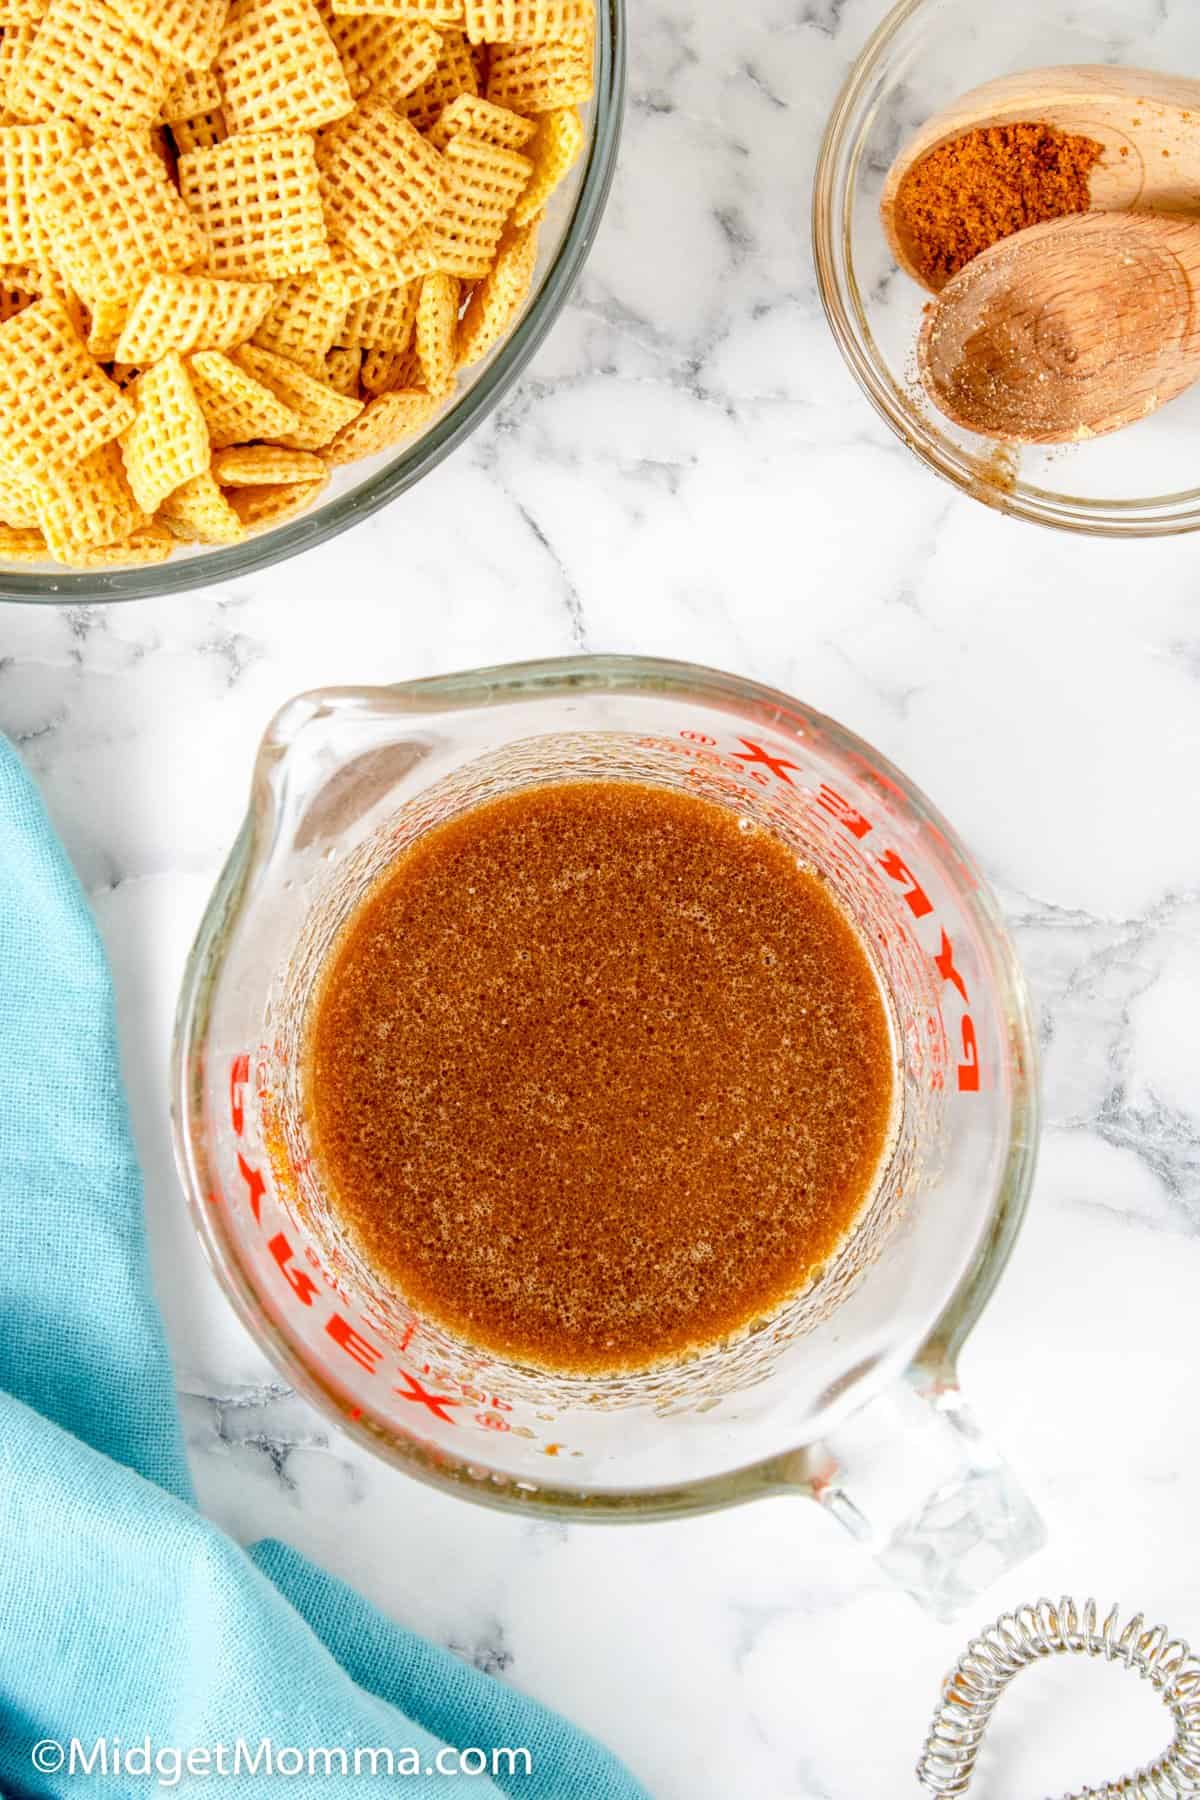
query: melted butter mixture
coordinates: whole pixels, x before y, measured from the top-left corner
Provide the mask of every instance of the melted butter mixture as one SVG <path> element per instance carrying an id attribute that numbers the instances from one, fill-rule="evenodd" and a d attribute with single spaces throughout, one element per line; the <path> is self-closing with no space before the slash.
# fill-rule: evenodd
<path id="1" fill-rule="evenodd" d="M 331 948 L 308 1020 L 305 1092 L 318 1165 L 334 1211 L 377 1276 L 418 1310 L 476 1346 L 554 1370 L 598 1373 L 641 1368 L 732 1336 L 803 1288 L 855 1226 L 887 1150 L 896 1073 L 886 1005 L 859 937 L 827 889 L 780 840 L 709 801 L 646 784 L 588 780 L 529 789 L 484 805 L 426 834 L 382 875 Z"/>

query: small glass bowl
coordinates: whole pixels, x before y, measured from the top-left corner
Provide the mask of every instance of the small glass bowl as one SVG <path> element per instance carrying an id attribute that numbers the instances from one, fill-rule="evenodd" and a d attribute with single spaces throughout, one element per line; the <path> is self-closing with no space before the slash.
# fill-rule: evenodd
<path id="1" fill-rule="evenodd" d="M 1088 535 L 1129 538 L 1178 534 L 1200 528 L 1200 386 L 1125 432 L 1079 445 L 1008 450 L 949 423 L 925 397 L 916 373 L 915 346 L 927 293 L 897 269 L 879 218 L 879 200 L 893 159 L 926 120 L 968 90 L 1005 74 L 1060 64 L 1111 64 L 1200 76 L 1200 9 L 1190 0 L 933 0 L 900 0 L 863 50 L 833 111 L 819 158 L 814 195 L 814 251 L 820 292 L 835 337 L 853 373 L 877 410 L 911 449 L 937 473 L 990 507 L 1023 519 Z"/>
<path id="2" fill-rule="evenodd" d="M 317 545 L 372 514 L 428 474 L 488 416 L 520 376 L 564 306 L 594 241 L 615 171 L 625 95 L 625 0 L 597 0 L 595 94 L 583 113 L 587 136 L 582 157 L 550 203 L 542 231 L 538 266 L 522 316 L 502 344 L 480 364 L 465 372 L 453 397 L 421 437 L 402 447 L 335 470 L 322 499 L 303 516 L 232 547 L 181 546 L 167 562 L 149 567 L 78 572 L 57 566 L 0 562 L 0 599 L 55 604 L 128 600 L 184 591 L 237 579 Z"/>

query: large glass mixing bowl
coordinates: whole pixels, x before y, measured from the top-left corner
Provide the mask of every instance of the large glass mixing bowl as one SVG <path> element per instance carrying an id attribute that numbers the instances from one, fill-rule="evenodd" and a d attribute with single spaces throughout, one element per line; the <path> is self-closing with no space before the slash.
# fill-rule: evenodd
<path id="1" fill-rule="evenodd" d="M 542 233 L 538 266 L 522 315 L 504 342 L 486 360 L 465 372 L 455 393 L 421 436 L 409 444 L 336 470 L 321 500 L 305 515 L 230 547 L 181 546 L 167 562 L 152 566 L 74 572 L 52 564 L 0 562 L 0 599 L 57 604 L 127 600 L 184 591 L 239 578 L 302 552 L 355 525 L 416 484 L 480 425 L 518 379 L 561 311 L 582 268 L 596 234 L 615 169 L 625 91 L 625 0 L 597 0 L 595 94 L 583 111 L 586 139 L 582 157 L 550 203 Z"/>

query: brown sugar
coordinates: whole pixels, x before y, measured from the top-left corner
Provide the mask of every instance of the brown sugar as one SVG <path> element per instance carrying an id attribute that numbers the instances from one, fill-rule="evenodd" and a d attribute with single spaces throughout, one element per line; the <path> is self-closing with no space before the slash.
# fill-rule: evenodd
<path id="1" fill-rule="evenodd" d="M 711 801 L 642 783 L 588 780 L 521 790 L 429 831 L 388 869 L 349 920 L 328 956 L 308 1018 L 305 1093 L 317 1165 L 338 1219 L 377 1276 L 419 1310 L 474 1345 L 552 1369 L 597 1372 L 642 1367 L 735 1334 L 805 1286 L 852 1229 L 874 1186 L 888 1143 L 895 1079 L 889 1011 L 858 935 L 826 887 L 782 841 Z"/>
<path id="2" fill-rule="evenodd" d="M 896 201 L 896 228 L 911 262 L 931 288 L 940 289 L 969 262 L 993 244 L 1031 226 L 1090 209 L 1090 174 L 1103 153 L 1102 145 L 1087 137 L 1066 133 L 1049 124 L 1032 122 L 978 128 L 939 146 L 918 161 L 902 181 Z"/>

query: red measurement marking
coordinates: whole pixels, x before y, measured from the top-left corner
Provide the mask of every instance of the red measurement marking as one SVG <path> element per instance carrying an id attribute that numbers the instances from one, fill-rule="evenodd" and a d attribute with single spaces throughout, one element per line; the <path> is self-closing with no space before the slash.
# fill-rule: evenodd
<path id="1" fill-rule="evenodd" d="M 933 905 L 910 870 L 896 851 L 888 850 L 879 860 L 881 866 L 890 878 L 901 884 L 911 884 L 904 896 L 905 901 L 913 915 L 919 919 L 927 916 L 934 911 Z"/>
<path id="2" fill-rule="evenodd" d="M 731 752 L 732 756 L 745 766 L 760 765 L 787 785 L 792 785 L 788 771 L 799 772 L 799 766 L 782 758 L 774 757 L 761 746 L 743 737 L 739 739 L 747 749 L 743 752 Z"/>
<path id="3" fill-rule="evenodd" d="M 236 1135 L 240 1137 L 244 1129 L 244 1091 L 249 1079 L 249 1055 L 244 1053 L 234 1058 L 231 1066 L 230 1081 L 230 1107 L 232 1124 Z"/>
<path id="4" fill-rule="evenodd" d="M 414 1335 L 416 1328 L 414 1322 L 409 1322 L 406 1327 L 400 1342 L 399 1348 L 402 1353 L 407 1350 Z"/>
<path id="5" fill-rule="evenodd" d="M 507 1421 L 492 1413 L 483 1412 L 475 1415 L 475 1422 L 484 1429 L 496 1432 L 508 1432 L 511 1428 Z"/>
<path id="6" fill-rule="evenodd" d="M 383 1352 L 363 1338 L 340 1314 L 334 1313 L 325 1325 L 325 1332 L 355 1361 L 369 1373 L 374 1373 Z"/>
<path id="7" fill-rule="evenodd" d="M 284 1278 L 303 1305 L 310 1307 L 318 1291 L 317 1284 L 300 1268 L 292 1265 L 293 1250 L 284 1232 L 279 1232 L 268 1244 L 268 1250 L 276 1261 Z"/>
<path id="8" fill-rule="evenodd" d="M 261 1202 L 266 1190 L 264 1180 L 260 1173 L 249 1165 L 239 1150 L 237 1157 L 239 1171 L 247 1186 L 249 1202 L 255 1222 L 261 1224 Z"/>
<path id="9" fill-rule="evenodd" d="M 425 1406 L 441 1421 L 447 1423 L 456 1423 L 445 1409 L 460 1403 L 450 1396 L 429 1393 L 408 1371 L 401 1371 L 401 1378 L 406 1384 L 405 1388 L 395 1387 L 392 1391 L 402 1399 Z"/>
<path id="10" fill-rule="evenodd" d="M 356 1406 L 349 1410 L 347 1417 L 353 1421 L 359 1421 L 362 1417 L 362 1409 Z"/>
<path id="11" fill-rule="evenodd" d="M 951 941 L 943 927 L 941 935 L 941 949 L 935 957 L 935 964 L 944 980 L 950 983 L 956 988 L 964 1002 L 969 1004 L 969 997 L 966 985 L 954 962 Z"/>
<path id="12" fill-rule="evenodd" d="M 717 742 L 715 738 L 706 734 L 690 730 L 684 730 L 679 734 L 683 738 L 707 747 L 715 747 Z"/>
<path id="13" fill-rule="evenodd" d="M 860 840 L 868 836 L 873 829 L 872 822 L 842 796 L 823 782 L 816 792 L 816 799 L 819 805 L 841 823 L 851 835 Z"/>
<path id="14" fill-rule="evenodd" d="M 222 1195 L 217 1191 L 212 1189 L 207 1196 L 207 1202 L 211 1207 L 216 1207 L 222 1204 Z"/>
<path id="15" fill-rule="evenodd" d="M 965 1061 L 959 1065 L 957 1073 L 958 1087 L 961 1092 L 978 1092 L 980 1088 L 980 1071 L 977 1038 L 973 1022 L 969 1016 L 963 1016 L 961 1028 L 962 1042 Z"/>

